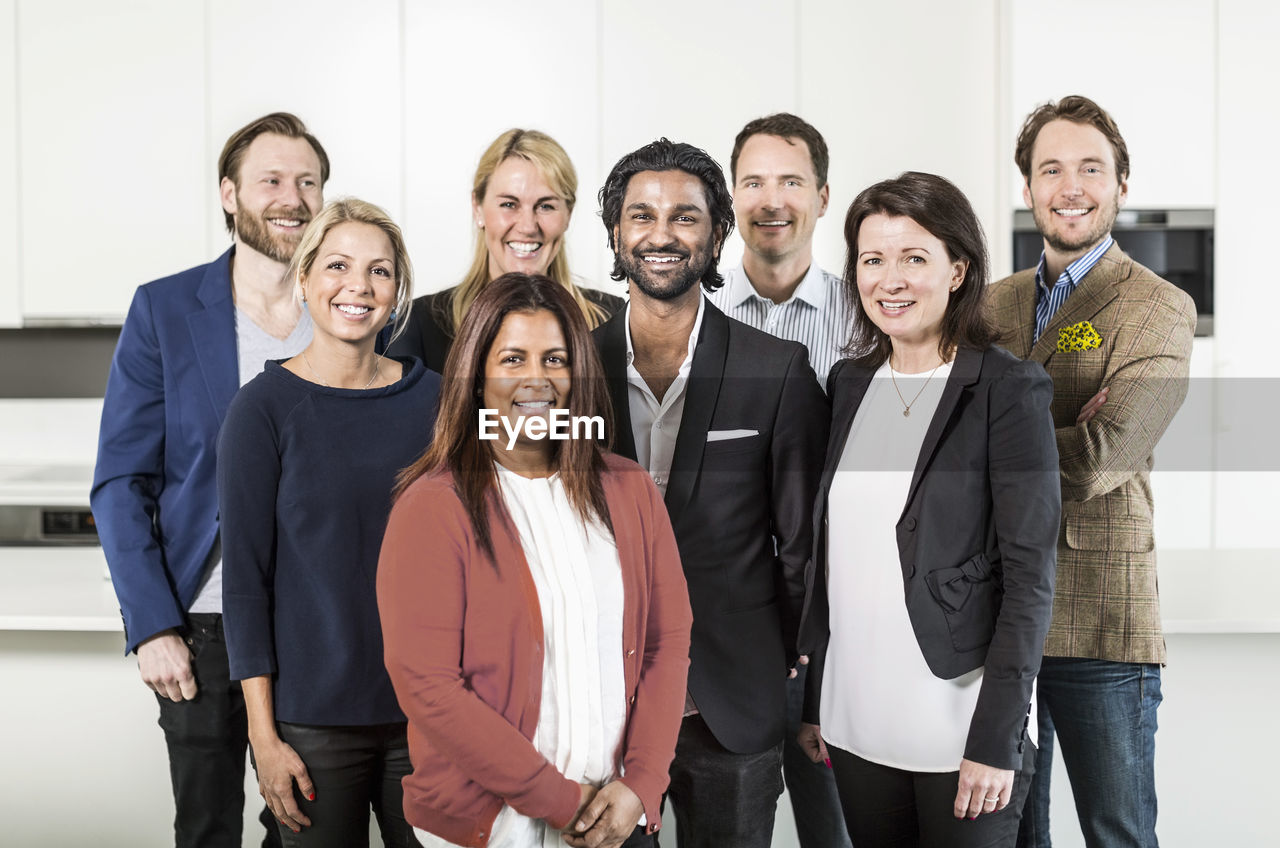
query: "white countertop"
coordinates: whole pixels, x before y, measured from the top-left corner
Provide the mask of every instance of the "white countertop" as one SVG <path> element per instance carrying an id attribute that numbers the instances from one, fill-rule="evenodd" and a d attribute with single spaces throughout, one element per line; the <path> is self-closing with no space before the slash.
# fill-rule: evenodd
<path id="1" fill-rule="evenodd" d="M 1162 610 L 1166 633 L 1280 633 L 1280 550 L 1165 550 L 1158 553 Z M 122 624 L 115 595 L 107 575 L 100 547 L 0 547 L 0 630 L 122 632 Z"/>

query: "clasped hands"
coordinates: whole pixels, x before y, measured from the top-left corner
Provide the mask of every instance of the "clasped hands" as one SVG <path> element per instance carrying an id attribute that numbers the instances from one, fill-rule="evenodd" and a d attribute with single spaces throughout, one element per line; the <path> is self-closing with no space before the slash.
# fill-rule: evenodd
<path id="1" fill-rule="evenodd" d="M 631 835 L 644 811 L 642 802 L 636 794 L 622 782 L 615 780 L 598 789 L 590 784 L 580 784 L 581 798 L 579 809 L 562 835 L 564 842 L 573 848 L 617 848 Z"/>

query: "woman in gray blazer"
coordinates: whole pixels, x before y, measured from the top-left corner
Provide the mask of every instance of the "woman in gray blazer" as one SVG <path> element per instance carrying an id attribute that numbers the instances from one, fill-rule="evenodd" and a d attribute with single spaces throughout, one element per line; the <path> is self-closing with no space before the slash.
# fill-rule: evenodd
<path id="1" fill-rule="evenodd" d="M 810 564 L 800 647 L 813 656 L 800 741 L 815 760 L 829 759 L 854 845 L 1013 846 L 1035 758 L 1026 722 L 1050 616 L 1060 507 L 1057 451 L 1049 407 L 1053 386 L 1042 368 L 999 349 L 983 309 L 989 267 L 981 228 L 965 195 L 941 176 L 910 172 L 863 190 L 849 209 L 845 225 L 848 254 L 844 278 L 856 310 L 850 348 L 857 355 L 834 366 L 828 384 L 834 419 L 815 516 L 815 556 Z"/>

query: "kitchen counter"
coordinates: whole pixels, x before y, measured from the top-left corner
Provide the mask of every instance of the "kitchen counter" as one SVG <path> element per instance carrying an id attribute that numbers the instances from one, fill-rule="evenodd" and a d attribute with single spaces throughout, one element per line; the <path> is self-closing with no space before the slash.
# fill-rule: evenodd
<path id="1" fill-rule="evenodd" d="M 1280 596 L 1280 550 L 1165 550 L 1158 553 L 1162 609 L 1166 633 L 1280 633 L 1280 607 L 1274 600 Z M 121 632 L 122 624 L 114 592 L 106 572 L 100 547 L 0 547 L 0 630 Z"/>

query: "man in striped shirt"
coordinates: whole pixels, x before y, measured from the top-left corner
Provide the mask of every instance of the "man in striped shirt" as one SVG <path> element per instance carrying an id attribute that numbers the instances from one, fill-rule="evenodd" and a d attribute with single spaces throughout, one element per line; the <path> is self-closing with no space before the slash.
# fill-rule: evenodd
<path id="1" fill-rule="evenodd" d="M 812 243 L 816 221 L 826 213 L 829 200 L 827 143 L 816 129 L 794 114 L 780 113 L 750 121 L 737 136 L 730 161 L 736 222 L 746 247 L 741 264 L 724 274 L 725 284 L 707 296 L 725 314 L 772 335 L 804 344 L 822 385 L 848 339 L 852 318 L 841 280 L 813 263 Z M 788 730 L 784 741 L 783 767 L 801 848 L 846 848 L 850 845 L 830 767 L 812 762 L 796 742 L 803 707 L 805 666 L 799 665 L 796 678 L 788 680 Z"/>
<path id="2" fill-rule="evenodd" d="M 826 213 L 829 200 L 827 143 L 816 129 L 795 115 L 780 113 L 750 121 L 737 136 L 730 161 L 736 221 L 746 248 L 740 265 L 724 273 L 725 284 L 709 296 L 712 303 L 729 316 L 778 337 L 803 343 L 808 349 L 815 372 L 823 384 L 848 339 L 852 316 L 840 278 L 823 270 L 812 261 L 812 242 L 816 221 Z"/>

